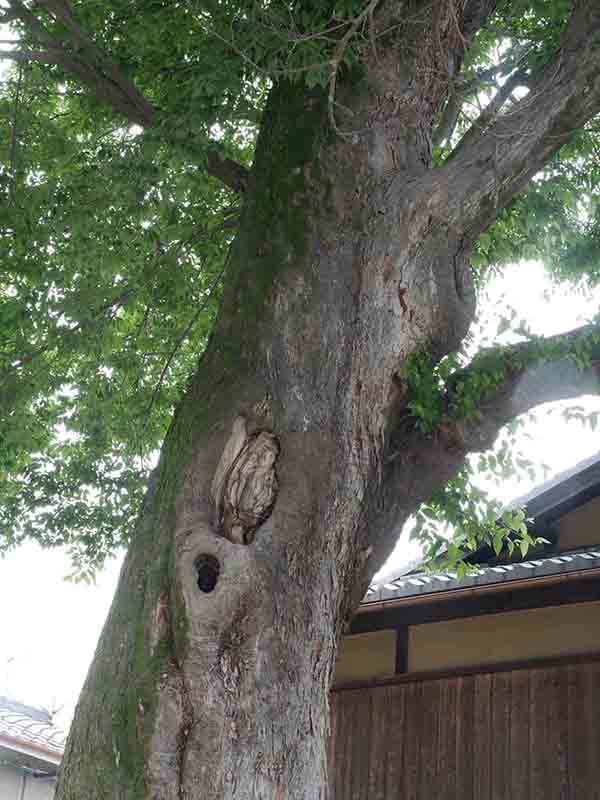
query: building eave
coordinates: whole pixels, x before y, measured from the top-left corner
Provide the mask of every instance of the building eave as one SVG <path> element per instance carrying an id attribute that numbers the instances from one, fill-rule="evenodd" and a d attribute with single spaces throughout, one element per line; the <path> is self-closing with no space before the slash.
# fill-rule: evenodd
<path id="1" fill-rule="evenodd" d="M 10 737 L 5 734 L 0 734 L 0 753 L 4 750 L 41 761 L 48 766 L 54 768 L 58 766 L 61 761 L 62 753 L 51 750 L 42 746 L 23 741 L 17 738 Z"/>

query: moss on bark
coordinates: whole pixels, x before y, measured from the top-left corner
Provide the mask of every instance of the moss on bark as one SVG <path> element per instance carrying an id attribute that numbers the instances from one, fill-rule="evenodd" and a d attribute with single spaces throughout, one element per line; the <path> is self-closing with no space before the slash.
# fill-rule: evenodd
<path id="1" fill-rule="evenodd" d="M 173 659 L 184 658 L 188 644 L 188 625 L 184 604 L 174 580 L 174 526 L 176 503 L 194 452 L 248 384 L 254 384 L 255 348 L 261 324 L 269 317 L 269 300 L 274 282 L 290 264 L 297 270 L 304 258 L 314 185 L 307 178 L 312 165 L 318 162 L 318 144 L 324 128 L 326 101 L 323 91 L 308 92 L 302 86 L 283 83 L 273 90 L 257 146 L 256 163 L 238 238 L 232 249 L 224 299 L 217 330 L 178 409 L 164 443 L 153 487 L 145 503 L 117 593 L 87 681 L 72 732 L 63 775 L 57 797 L 61 800 L 120 798 L 124 800 L 142 800 L 147 797 L 147 767 L 162 680 Z M 170 635 L 152 647 L 151 618 L 162 591 L 170 597 Z"/>

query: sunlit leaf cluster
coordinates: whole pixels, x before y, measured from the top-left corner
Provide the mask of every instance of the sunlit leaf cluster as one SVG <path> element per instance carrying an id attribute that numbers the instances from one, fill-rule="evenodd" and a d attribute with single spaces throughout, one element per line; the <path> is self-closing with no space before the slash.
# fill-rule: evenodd
<path id="1" fill-rule="evenodd" d="M 5 545 L 29 534 L 48 545 L 68 543 L 85 552 L 85 561 L 97 563 L 129 534 L 156 450 L 164 434 L 169 416 L 202 349 L 214 318 L 236 206 L 234 198 L 188 159 L 153 136 L 143 136 L 101 113 L 92 131 L 93 114 L 81 111 L 79 95 L 51 81 L 33 64 L 22 77 L 16 123 L 0 128 L 0 153 L 10 153 L 12 138 L 17 135 L 12 162 L 0 164 L 0 319 L 0 517 Z M 0 108 L 5 118 L 14 117 L 18 74 L 6 82 Z"/>

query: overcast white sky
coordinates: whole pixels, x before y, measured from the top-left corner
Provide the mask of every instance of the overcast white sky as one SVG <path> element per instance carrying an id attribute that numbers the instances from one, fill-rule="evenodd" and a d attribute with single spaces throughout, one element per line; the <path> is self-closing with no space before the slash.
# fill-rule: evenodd
<path id="1" fill-rule="evenodd" d="M 0 563 L 0 691 L 28 703 L 44 705 L 49 708 L 64 707 L 56 719 L 66 728 L 89 664 L 116 585 L 121 558 L 113 560 L 98 578 L 96 586 L 74 585 L 63 580 L 70 570 L 68 559 L 60 550 L 44 551 L 31 543 L 6 556 Z M 538 265 L 522 265 L 508 270 L 505 279 L 495 281 L 490 290 L 495 299 L 497 311 L 511 304 L 528 320 L 534 332 L 547 335 L 573 328 L 590 318 L 599 308 L 600 292 L 566 296 L 563 288 L 548 297 L 549 283 Z M 523 450 L 534 461 L 547 463 L 553 473 L 559 472 L 600 450 L 600 432 L 595 434 L 575 423 L 565 424 L 559 414 L 551 414 L 546 406 L 538 415 L 538 421 L 528 427 L 529 438 L 523 441 Z M 385 572 L 392 571 L 415 555 L 415 547 L 402 539 Z M 509 481 L 502 486 L 501 495 L 507 501 L 522 494 L 533 486 L 531 482 Z M 600 410 L 600 397 L 584 399 L 587 407 Z M 492 321 L 489 329 L 495 330 L 497 324 Z"/>

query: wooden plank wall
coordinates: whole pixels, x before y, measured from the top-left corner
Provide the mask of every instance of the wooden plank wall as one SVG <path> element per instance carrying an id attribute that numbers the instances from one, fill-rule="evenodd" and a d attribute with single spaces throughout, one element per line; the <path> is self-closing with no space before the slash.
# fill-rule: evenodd
<path id="1" fill-rule="evenodd" d="M 397 683 L 392 685 L 334 691 L 331 697 L 330 800 L 600 800 L 600 661 L 560 666 L 492 672 Z"/>

